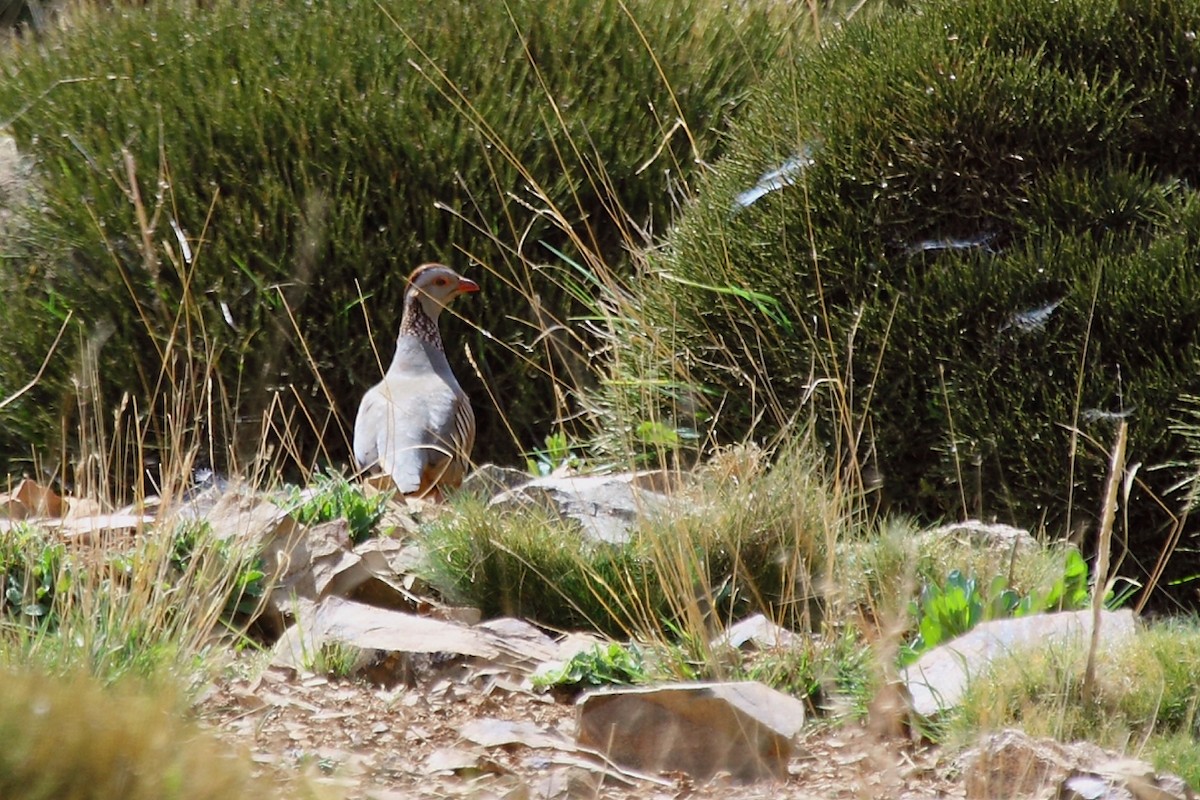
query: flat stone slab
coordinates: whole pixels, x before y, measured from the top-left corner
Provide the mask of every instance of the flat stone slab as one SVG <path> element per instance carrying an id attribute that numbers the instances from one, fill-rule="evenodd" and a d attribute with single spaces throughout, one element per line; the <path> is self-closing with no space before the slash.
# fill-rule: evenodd
<path id="1" fill-rule="evenodd" d="M 900 677 L 912 698 L 912 711 L 928 718 L 957 706 L 972 679 L 986 671 L 995 660 L 1022 650 L 1048 646 L 1067 646 L 1088 641 L 1092 628 L 1092 609 L 1073 612 L 1063 612 L 984 622 L 965 634 L 923 654 L 918 661 L 902 670 Z M 1108 647 L 1135 634 L 1136 623 L 1131 609 L 1113 612 L 1101 611 L 1101 647 Z"/>
<path id="2" fill-rule="evenodd" d="M 335 642 L 358 648 L 399 654 L 422 653 L 442 653 L 475 657 L 517 669 L 530 669 L 539 662 L 553 656 L 557 649 L 553 640 L 543 635 L 539 641 L 523 630 L 518 634 L 492 622 L 489 627 L 467 625 L 378 607 L 330 596 L 311 608 L 310 612 L 299 616 L 296 624 L 288 629 L 275 645 L 274 664 L 299 670 L 308 670 L 313 655 L 325 644 Z"/>
<path id="3" fill-rule="evenodd" d="M 785 780 L 794 738 L 805 722 L 804 703 L 758 682 L 731 682 L 727 683 L 682 683 L 643 688 L 603 690 L 584 695 L 578 702 L 580 711 L 577 735 L 578 745 L 600 752 L 620 767 L 649 772 L 680 771 L 702 781 L 724 772 L 739 781 Z"/>

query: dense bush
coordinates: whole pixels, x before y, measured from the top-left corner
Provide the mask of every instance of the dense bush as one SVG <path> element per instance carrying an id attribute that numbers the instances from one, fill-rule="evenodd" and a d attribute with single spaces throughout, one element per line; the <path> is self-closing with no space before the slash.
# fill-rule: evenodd
<path id="1" fill-rule="evenodd" d="M 252 422 L 276 396 L 316 422 L 290 445 L 308 462 L 322 446 L 335 461 L 347 452 L 338 426 L 349 426 L 363 390 L 380 375 L 364 323 L 364 308 L 384 363 L 390 356 L 406 274 L 418 262 L 445 259 L 480 281 L 484 293 L 459 309 L 483 329 L 448 324 L 447 339 L 481 417 L 477 456 L 495 458 L 542 441 L 553 416 L 554 394 L 543 374 L 554 368 L 537 336 L 571 312 L 564 289 L 534 264 L 557 261 L 546 244 L 570 254 L 570 238 L 542 211 L 554 203 L 583 242 L 619 262 L 623 245 L 621 208 L 647 229 L 665 224 L 670 194 L 719 148 L 718 133 L 760 69 L 773 61 L 791 13 L 770 2 L 744 4 L 735 14 L 714 0 L 440 2 L 435 13 L 423 0 L 286 3 L 222 2 L 202 11 L 167 2 L 145 9 L 80 14 L 64 34 L 12 45 L 0 58 L 0 116 L 36 163 L 44 196 L 27 238 L 6 242 L 0 269 L 0 399 L 32 377 L 68 311 L 77 325 L 65 343 L 100 345 L 100 376 L 110 408 L 127 389 L 135 400 L 153 396 L 169 338 L 185 309 L 179 339 L 218 367 L 217 417 Z M 71 405 L 73 363 L 69 348 L 60 352 L 36 390 L 0 413 L 0 458 L 53 442 L 58 407 Z M 213 430 L 217 458 L 229 439 L 253 440 L 252 430 Z M 470 346 L 491 391 L 484 393 L 462 354 Z M 144 236 L 130 188 L 131 173 L 146 215 Z M 510 437 L 499 415 L 506 414 L 519 442 Z"/>
<path id="2" fill-rule="evenodd" d="M 809 403 L 822 404 L 829 445 L 879 471 L 892 506 L 930 519 L 983 513 L 1064 534 L 1095 522 L 1116 415 L 1127 414 L 1131 427 L 1130 461 L 1143 464 L 1127 511 L 1129 547 L 1120 571 L 1143 578 L 1154 565 L 1181 499 L 1170 491 L 1182 471 L 1165 467 L 1184 455 L 1170 422 L 1180 414 L 1180 395 L 1200 391 L 1200 118 L 1195 112 L 1200 98 L 1200 2 L 1165 0 L 974 0 L 967 3 L 931 0 L 911 11 L 850 24 L 824 47 L 789 58 L 759 89 L 738 124 L 727 155 L 651 267 L 660 280 L 644 280 L 646 327 L 675 332 L 669 362 L 630 336 L 620 364 L 643 365 L 635 381 L 644 386 L 682 364 L 719 413 L 709 421 L 727 435 L 765 434 Z M 1200 573 L 1200 561 L 1180 548 L 1167 571 L 1171 579 Z M 1083 431 L 1074 467 L 1070 458 L 1073 425 Z"/>

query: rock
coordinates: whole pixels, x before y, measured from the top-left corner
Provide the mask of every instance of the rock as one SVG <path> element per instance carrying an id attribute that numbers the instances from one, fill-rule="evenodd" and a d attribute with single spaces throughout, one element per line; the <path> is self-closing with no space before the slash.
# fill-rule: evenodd
<path id="1" fill-rule="evenodd" d="M 682 771 L 700 781 L 725 772 L 738 781 L 785 780 L 794 737 L 804 724 L 805 715 L 803 702 L 756 682 L 671 684 L 646 688 L 603 690 L 584 695 L 579 701 L 578 745 L 598 751 L 618 765 L 638 771 Z"/>
<path id="2" fill-rule="evenodd" d="M 352 549 L 347 520 L 338 519 L 308 527 L 301 525 L 288 512 L 265 497 L 241 488 L 234 488 L 206 504 L 208 511 L 206 519 L 215 538 L 237 544 L 245 552 L 260 555 L 263 560 L 263 571 L 272 578 L 272 590 L 264 603 L 259 621 L 269 634 L 280 635 L 290 620 L 308 611 L 325 597 L 336 596 L 354 599 L 385 608 L 413 610 L 416 604 L 412 593 L 401 584 L 393 564 L 404 559 L 404 545 L 391 539 L 370 540 Z"/>
<path id="3" fill-rule="evenodd" d="M 538 478 L 496 495 L 488 505 L 500 509 L 538 505 L 564 518 L 578 522 L 587 536 L 598 542 L 617 544 L 626 543 L 640 518 L 664 512 L 667 502 L 667 495 L 642 486 L 655 483 L 656 472 L 593 475 Z"/>
<path id="4" fill-rule="evenodd" d="M 31 518 L 61 517 L 63 513 L 63 500 L 54 490 L 44 486 L 29 478 L 24 478 L 12 492 L 0 493 L 0 516 L 15 520 L 23 520 Z"/>
<path id="5" fill-rule="evenodd" d="M 490 633 L 504 641 L 511 647 L 527 654 L 531 660 L 540 660 L 560 651 L 554 640 L 535 626 L 524 620 L 508 617 L 479 622 L 473 626 L 476 630 Z"/>
<path id="6" fill-rule="evenodd" d="M 977 520 L 968 520 L 963 522 L 947 524 L 927 531 L 922 535 L 922 540 L 927 543 L 933 542 L 950 541 L 976 548 L 983 548 L 1005 554 L 1039 549 L 1040 545 L 1027 530 L 1003 524 L 990 524 Z"/>
<path id="7" fill-rule="evenodd" d="M 520 745 L 531 748 L 545 748 L 569 752 L 576 750 L 575 744 L 562 734 L 552 729 L 548 729 L 531 722 L 507 720 L 486 717 L 472 720 L 459 727 L 459 733 L 465 739 L 473 743 L 487 748 Z"/>
<path id="8" fill-rule="evenodd" d="M 362 604 L 331 595 L 312 606 L 310 611 L 297 617 L 297 623 L 287 630 L 276 644 L 273 664 L 297 670 L 309 670 L 314 655 L 326 644 L 335 642 L 369 652 L 376 662 L 396 654 L 397 669 L 403 671 L 404 657 L 411 654 L 445 654 L 474 657 L 518 671 L 526 671 L 555 653 L 555 644 L 548 636 L 538 641 L 527 635 L 513 637 L 482 626 L 475 627 Z"/>
<path id="9" fill-rule="evenodd" d="M 1092 611 L 1088 610 L 1037 615 L 985 622 L 959 637 L 923 654 L 917 662 L 902 670 L 900 677 L 912 700 L 914 712 L 927 718 L 957 706 L 971 679 L 985 672 L 994 661 L 1022 649 L 1086 642 L 1091 633 Z M 1101 647 L 1110 647 L 1135 632 L 1135 621 L 1131 609 L 1114 612 L 1103 611 L 1101 618 Z"/>
<path id="10" fill-rule="evenodd" d="M 711 641 L 711 648 L 730 647 L 739 649 L 748 643 L 760 649 L 788 648 L 799 644 L 804 640 L 794 633 L 776 624 L 760 613 L 742 620 L 727 629 Z"/>
<path id="11" fill-rule="evenodd" d="M 221 540 L 242 543 L 250 547 L 260 546 L 273 539 L 287 539 L 300 528 L 299 523 L 285 510 L 264 497 L 243 487 L 236 487 L 221 495 L 215 502 L 208 501 L 197 507 L 189 507 L 193 515 L 205 512 L 202 518 L 209 524 L 212 535 Z"/>
<path id="12" fill-rule="evenodd" d="M 1171 774 L 1157 775 L 1150 764 L 1134 759 L 1112 758 L 1105 761 L 1091 764 L 1087 770 L 1076 770 L 1062 782 L 1057 797 L 1061 800 L 1193 800 L 1194 795 L 1183 779 Z"/>
<path id="13" fill-rule="evenodd" d="M 1122 787 L 1116 786 L 1102 777 L 1088 773 L 1083 773 L 1069 777 L 1063 782 L 1057 795 L 1057 800 L 1137 800 L 1131 793 Z"/>
<path id="14" fill-rule="evenodd" d="M 1081 763 L 1103 757 L 1103 751 L 1091 745 L 1085 745 L 1093 751 L 1084 755 L 1050 739 L 1037 740 L 1018 730 L 1005 730 L 988 736 L 960 757 L 967 800 L 1010 800 L 1014 798 L 1049 798 L 1064 778 Z"/>
<path id="15" fill-rule="evenodd" d="M 1018 730 L 1007 730 L 989 735 L 959 758 L 967 800 L 1006 800 L 1019 797 L 1041 800 L 1193 800 L 1193 794 L 1183 781 L 1174 775 L 1156 775 L 1150 765 L 1140 761 L 1115 756 L 1088 742 L 1065 744 L 1049 739 L 1035 739 Z"/>

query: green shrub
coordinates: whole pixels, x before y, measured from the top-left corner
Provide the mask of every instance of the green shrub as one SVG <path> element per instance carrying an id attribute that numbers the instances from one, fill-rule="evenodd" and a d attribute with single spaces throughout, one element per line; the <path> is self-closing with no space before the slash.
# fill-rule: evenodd
<path id="1" fill-rule="evenodd" d="M 615 386 L 692 384 L 663 398 L 665 410 L 731 437 L 768 434 L 810 403 L 822 409 L 823 438 L 845 464 L 877 467 L 890 508 L 927 520 L 983 514 L 1058 533 L 1096 526 L 1115 414 L 1131 417 L 1130 461 L 1143 464 L 1129 504 L 1124 572 L 1144 581 L 1168 538 L 1179 468 L 1163 468 L 1185 455 L 1171 427 L 1182 394 L 1200 391 L 1200 119 L 1200 85 L 1189 77 L 1200 65 L 1200 3 L 1194 0 L 928 1 L 907 12 L 852 23 L 818 50 L 799 50 L 764 81 L 740 119 L 726 156 L 650 267 L 638 330 L 670 331 L 672 347 L 655 351 L 641 334 L 622 337 Z M 1180 550 L 1167 566 L 1167 580 L 1200 573 L 1200 558 Z M 1072 460 L 1073 428 L 1083 431 Z"/>
<path id="2" fill-rule="evenodd" d="M 150 413 L 161 374 L 207 387 L 203 376 L 173 373 L 171 346 L 217 368 L 216 385 L 204 390 L 216 413 L 196 420 L 218 461 L 230 442 L 256 448 L 258 416 L 282 400 L 278 425 L 305 418 L 313 423 L 291 433 L 287 449 L 303 465 L 348 454 L 344 438 L 363 392 L 380 374 L 365 320 L 385 365 L 390 355 L 407 273 L 422 260 L 455 263 L 483 285 L 482 299 L 461 309 L 480 329 L 449 321 L 446 340 L 480 417 L 477 453 L 480 460 L 512 455 L 546 436 L 555 396 L 544 376 L 555 373 L 542 332 L 577 311 L 553 269 L 534 266 L 553 259 L 545 244 L 571 254 L 572 238 L 619 263 L 632 221 L 648 230 L 666 224 L 671 187 L 686 186 L 701 160 L 719 152 L 722 128 L 761 68 L 773 61 L 792 12 L 773 2 L 743 3 L 735 14 L 717 0 L 524 0 L 444 3 L 432 14 L 424 0 L 281 3 L 216 2 L 206 11 L 179 2 L 80 15 L 64 33 L 0 53 L 0 118 L 36 163 L 42 193 L 27 246 L 5 246 L 0 274 L 0 399 L 32 377 L 69 311 L 75 313 L 69 351 L 101 346 L 101 398 L 114 408 L 125 392 Z M 60 353 L 34 392 L 1 412 L 0 457 L 8 459 L 53 442 L 58 410 L 71 408 L 79 357 Z M 462 352 L 468 345 L 490 390 L 485 393 Z"/>

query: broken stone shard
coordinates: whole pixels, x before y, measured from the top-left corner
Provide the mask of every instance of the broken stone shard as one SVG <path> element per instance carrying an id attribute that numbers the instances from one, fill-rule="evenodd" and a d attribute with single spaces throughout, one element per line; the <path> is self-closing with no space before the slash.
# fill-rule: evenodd
<path id="1" fill-rule="evenodd" d="M 378 656 L 439 653 L 478 658 L 516 670 L 528 670 L 555 651 L 554 641 L 543 635 L 543 641 L 535 641 L 527 630 L 516 636 L 510 627 L 493 623 L 479 626 L 471 626 L 372 606 L 330 595 L 298 617 L 297 623 L 288 629 L 276 644 L 273 664 L 297 670 L 311 670 L 314 655 L 326 644 L 335 643 L 366 651 L 378 651 Z"/>
<path id="2" fill-rule="evenodd" d="M 711 644 L 713 648 L 725 647 L 740 648 L 748 644 L 760 649 L 786 648 L 800 644 L 802 640 L 798 635 L 774 623 L 762 614 L 758 613 L 744 619 L 730 627 L 713 639 Z"/>

